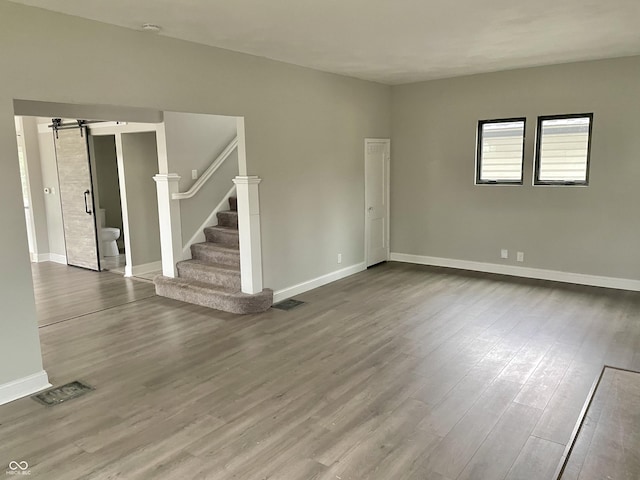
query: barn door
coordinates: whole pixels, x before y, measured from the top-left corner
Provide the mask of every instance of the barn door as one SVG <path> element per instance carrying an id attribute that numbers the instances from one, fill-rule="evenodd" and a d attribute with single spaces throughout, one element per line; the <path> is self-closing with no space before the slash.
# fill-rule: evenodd
<path id="1" fill-rule="evenodd" d="M 63 222 L 67 260 L 68 265 L 100 271 L 99 246 L 96 218 L 94 196 L 86 127 L 59 129 L 54 134 Z"/>

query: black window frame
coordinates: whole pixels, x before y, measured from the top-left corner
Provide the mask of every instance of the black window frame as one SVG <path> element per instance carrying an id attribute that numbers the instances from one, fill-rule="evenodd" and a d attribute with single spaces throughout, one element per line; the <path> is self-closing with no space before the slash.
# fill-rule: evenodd
<path id="1" fill-rule="evenodd" d="M 537 123 L 534 162 L 534 169 L 533 186 L 588 186 L 589 184 L 592 137 L 593 121 L 594 113 L 565 114 L 538 116 Z M 539 176 L 540 172 L 540 159 L 542 136 L 542 123 L 547 120 L 555 120 L 570 119 L 573 118 L 589 118 L 589 126 L 587 144 L 586 173 L 584 181 L 567 181 L 560 180 L 556 181 L 546 180 L 540 180 Z"/>
<path id="2" fill-rule="evenodd" d="M 482 120 L 478 121 L 476 148 L 476 172 L 475 185 L 523 185 L 524 177 L 525 150 L 526 142 L 526 127 L 527 117 L 514 117 L 512 118 L 506 118 Z M 520 180 L 481 180 L 482 158 L 483 136 L 483 128 L 485 124 L 504 123 L 512 123 L 515 122 L 523 122 L 523 126 L 521 170 Z"/>

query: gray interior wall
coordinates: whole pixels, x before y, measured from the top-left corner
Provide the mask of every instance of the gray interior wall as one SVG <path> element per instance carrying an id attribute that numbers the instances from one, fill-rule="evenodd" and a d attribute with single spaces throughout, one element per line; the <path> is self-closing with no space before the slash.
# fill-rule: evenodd
<path id="1" fill-rule="evenodd" d="M 49 246 L 45 200 L 45 196 L 43 190 L 43 180 L 38 137 L 38 130 L 36 118 L 32 117 L 22 117 L 23 133 L 24 142 L 30 191 L 31 203 L 30 207 L 34 222 L 36 242 L 36 253 L 40 255 L 49 253 Z"/>
<path id="2" fill-rule="evenodd" d="M 392 88 L 391 247 L 393 252 L 484 262 L 509 264 L 578 273 L 633 279 L 640 279 L 640 254 L 638 250 L 640 223 L 638 219 L 640 164 L 640 57 L 527 69 L 399 86 Z M 589 187 L 531 186 L 536 122 L 538 115 L 594 112 L 590 178 Z M 477 120 L 527 116 L 524 181 L 522 186 L 474 186 L 474 169 Z M 500 248 L 510 249 L 510 260 L 500 260 Z M 525 263 L 515 263 L 515 251 L 525 252 Z"/>
<path id="3" fill-rule="evenodd" d="M 5 99 L 0 101 L 0 158 L 2 162 L 2 170 L 0 194 L 0 216 L 3 228 L 0 258 L 0 303 L 2 307 L 0 343 L 0 385 L 34 374 L 42 370 L 42 364 L 37 326 L 24 212 L 22 197 L 14 116 L 12 110 L 12 102 Z M 2 71 L 6 71 L 1 65 Z"/>
<path id="4" fill-rule="evenodd" d="M 95 175 L 98 186 L 99 200 L 98 198 L 99 208 L 105 209 L 106 213 L 106 227 L 119 228 L 122 233 L 123 229 L 120 190 L 119 185 L 116 150 L 115 136 L 107 135 L 103 136 L 90 136 L 93 147 L 93 153 L 96 169 Z M 122 234 L 117 243 L 122 246 L 123 238 Z"/>
<path id="5" fill-rule="evenodd" d="M 165 112 L 164 117 L 168 163 L 172 172 L 181 175 L 179 185 L 181 193 L 186 191 L 197 181 L 192 179 L 192 170 L 197 169 L 200 177 L 210 165 L 236 136 L 236 118 L 228 116 L 195 114 L 174 112 Z M 237 149 L 193 198 L 180 201 L 181 219 L 184 245 L 193 236 L 233 185 L 232 180 L 238 173 Z"/>
<path id="6" fill-rule="evenodd" d="M 59 193 L 59 184 L 54 141 L 52 131 L 49 129 L 38 134 L 38 139 L 43 188 L 47 187 L 51 189 L 51 193 L 44 195 L 44 199 L 45 213 L 47 225 L 47 235 L 49 247 L 49 253 L 62 257 L 66 256 L 66 252 L 62 211 Z M 52 120 L 39 116 L 36 120 L 38 124 L 50 124 Z"/>
<path id="7" fill-rule="evenodd" d="M 262 176 L 261 193 L 264 278 L 265 285 L 277 290 L 337 270 L 336 252 L 343 252 L 343 267 L 363 261 L 364 228 L 363 141 L 364 137 L 389 137 L 390 87 L 351 79 L 251 56 L 102 24 L 0 0 L 0 71 L 4 72 L 0 89 L 0 157 L 4 172 L 0 180 L 0 221 L 6 230 L 0 251 L 0 271 L 12 273 L 0 278 L 0 300 L 7 315 L 0 328 L 0 382 L 33 372 L 40 361 L 25 228 L 22 208 L 14 126 L 14 98 L 62 103 L 118 105 L 168 111 L 195 112 L 245 117 L 249 173 Z"/>
<path id="8" fill-rule="evenodd" d="M 160 243 L 160 237 L 156 187 L 153 178 L 158 172 L 158 163 L 156 137 L 155 132 L 136 133 L 122 134 L 122 149 L 130 241 L 131 258 L 133 267 L 159 261 L 161 260 Z"/>

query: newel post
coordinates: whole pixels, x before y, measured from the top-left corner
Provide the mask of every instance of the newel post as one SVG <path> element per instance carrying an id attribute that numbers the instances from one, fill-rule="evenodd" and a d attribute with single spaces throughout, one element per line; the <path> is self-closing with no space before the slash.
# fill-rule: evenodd
<path id="1" fill-rule="evenodd" d="M 240 253 L 241 275 L 241 289 L 243 293 L 254 294 L 263 291 L 260 220 L 259 199 L 259 184 L 262 180 L 256 176 L 237 176 L 233 181 L 236 186 Z"/>
<path id="2" fill-rule="evenodd" d="M 172 200 L 172 194 L 178 193 L 180 176 L 176 174 L 158 174 L 153 177 L 157 187 L 159 221 L 159 225 L 161 245 L 162 267 L 163 275 L 167 277 L 176 277 L 176 263 L 182 259 L 182 235 L 179 200 Z"/>

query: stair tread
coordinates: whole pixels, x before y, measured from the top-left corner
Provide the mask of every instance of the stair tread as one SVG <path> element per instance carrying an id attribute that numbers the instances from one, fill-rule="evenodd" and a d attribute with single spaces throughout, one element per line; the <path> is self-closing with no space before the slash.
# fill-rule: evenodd
<path id="1" fill-rule="evenodd" d="M 212 242 L 202 242 L 200 243 L 196 243 L 191 246 L 194 247 L 199 247 L 208 249 L 221 251 L 233 254 L 239 254 L 239 246 L 231 246 L 227 244 L 223 244 Z"/>
<path id="2" fill-rule="evenodd" d="M 221 225 L 217 225 L 215 226 L 211 226 L 207 227 L 204 229 L 205 231 L 210 230 L 214 230 L 227 232 L 235 234 L 238 234 L 238 229 L 234 227 L 225 226 Z"/>
<path id="3" fill-rule="evenodd" d="M 180 278 L 174 278 L 158 275 L 154 280 L 154 284 L 163 283 L 170 283 L 187 288 L 191 287 L 193 288 L 205 290 L 213 294 L 218 294 L 227 297 L 242 297 L 247 298 L 264 296 L 266 294 L 272 294 L 271 289 L 264 289 L 261 293 L 251 294 L 243 293 L 240 288 L 226 287 L 214 285 L 204 282 L 195 280 Z"/>
<path id="4" fill-rule="evenodd" d="M 187 264 L 192 265 L 196 265 L 216 269 L 223 270 L 229 273 L 240 273 L 239 267 L 235 266 L 205 261 L 196 259 L 189 260 L 185 260 L 177 263 L 180 265 L 184 265 Z"/>
<path id="5" fill-rule="evenodd" d="M 233 287 L 227 287 L 219 285 L 216 285 L 196 280 L 182 278 L 178 277 L 179 278 L 162 277 L 162 281 L 172 283 L 179 285 L 188 286 L 192 286 L 198 288 L 204 289 L 213 293 L 218 293 L 226 295 L 237 293 L 239 294 L 243 293 L 237 288 Z"/>
<path id="6" fill-rule="evenodd" d="M 238 215 L 238 212 L 235 210 L 223 210 L 225 211 L 220 211 L 216 213 L 225 214 Z"/>

